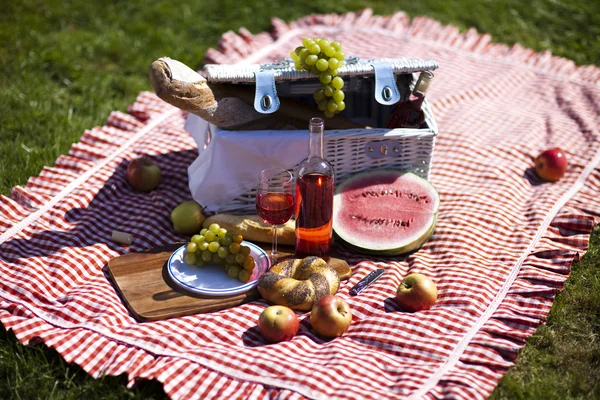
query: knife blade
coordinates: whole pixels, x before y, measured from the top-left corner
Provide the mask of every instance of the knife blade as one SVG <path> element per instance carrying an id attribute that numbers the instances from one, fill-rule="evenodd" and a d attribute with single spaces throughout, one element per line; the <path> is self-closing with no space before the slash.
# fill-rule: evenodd
<path id="1" fill-rule="evenodd" d="M 370 273 L 350 289 L 349 294 L 353 296 L 357 295 L 359 293 L 378 279 L 386 271 L 383 269 L 376 269 Z"/>

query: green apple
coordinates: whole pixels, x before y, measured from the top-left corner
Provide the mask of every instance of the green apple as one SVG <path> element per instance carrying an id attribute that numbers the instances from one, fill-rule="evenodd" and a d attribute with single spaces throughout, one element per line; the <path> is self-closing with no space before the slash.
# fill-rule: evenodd
<path id="1" fill-rule="evenodd" d="M 205 218 L 202 212 L 202 208 L 196 201 L 187 201 L 177 206 L 171 213 L 171 218 L 175 232 L 184 235 L 190 235 L 199 233 L 202 228 L 202 224 Z"/>

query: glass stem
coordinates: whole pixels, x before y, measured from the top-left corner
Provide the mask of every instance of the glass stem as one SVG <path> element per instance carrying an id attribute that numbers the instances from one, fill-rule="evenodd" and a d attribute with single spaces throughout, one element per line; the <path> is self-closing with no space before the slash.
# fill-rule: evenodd
<path id="1" fill-rule="evenodd" d="M 277 226 L 275 225 L 273 225 L 272 236 L 273 236 L 272 241 L 272 251 L 271 253 L 272 257 L 272 261 L 275 262 L 275 259 L 277 255 Z"/>

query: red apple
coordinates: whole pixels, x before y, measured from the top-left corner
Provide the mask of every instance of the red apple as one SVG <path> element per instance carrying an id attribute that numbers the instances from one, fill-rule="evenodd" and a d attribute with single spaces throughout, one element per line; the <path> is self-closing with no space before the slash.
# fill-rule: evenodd
<path id="1" fill-rule="evenodd" d="M 568 163 L 565 153 L 559 148 L 552 148 L 541 153 L 535 160 L 535 169 L 536 173 L 542 180 L 554 182 L 557 181 L 563 177 L 567 169 Z"/>
<path id="2" fill-rule="evenodd" d="M 437 300 L 437 288 L 434 282 L 428 277 L 422 274 L 416 273 L 405 277 L 398 287 L 396 293 L 396 299 L 398 303 L 403 309 L 411 312 L 425 310 L 429 309 Z"/>
<path id="3" fill-rule="evenodd" d="M 313 304 L 310 317 L 311 324 L 315 332 L 320 336 L 327 338 L 331 338 L 343 335 L 350 325 L 352 320 L 352 316 L 350 308 L 346 301 L 340 297 L 333 295 L 328 295 L 321 298 Z"/>
<path id="4" fill-rule="evenodd" d="M 299 321 L 297 316 L 293 310 L 287 307 L 279 305 L 274 305 L 266 308 L 259 317 L 258 322 L 258 328 L 264 338 L 268 341 L 272 343 L 291 340 L 296 334 L 299 328 Z"/>
<path id="5" fill-rule="evenodd" d="M 130 162 L 127 169 L 127 177 L 129 182 L 134 189 L 144 192 L 148 192 L 157 187 L 160 181 L 161 174 L 160 167 L 147 157 L 140 157 Z"/>

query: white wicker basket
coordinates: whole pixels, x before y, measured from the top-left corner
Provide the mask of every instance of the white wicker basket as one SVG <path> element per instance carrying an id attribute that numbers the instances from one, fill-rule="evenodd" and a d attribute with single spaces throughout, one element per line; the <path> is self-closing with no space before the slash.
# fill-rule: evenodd
<path id="1" fill-rule="evenodd" d="M 430 105 L 425 101 L 423 105 L 426 127 L 417 129 L 387 129 L 381 128 L 365 129 L 325 130 L 325 157 L 334 166 L 336 183 L 350 175 L 360 171 L 384 168 L 394 168 L 412 172 L 428 180 L 435 140 L 438 130 Z M 414 59 L 408 59 L 406 66 L 399 62 L 394 65 L 398 67 L 397 84 L 403 100 L 407 97 L 415 82 L 417 72 L 432 69 L 432 62 L 419 62 Z M 255 189 L 250 189 L 230 200 L 209 211 L 237 214 L 255 214 Z M 225 136 L 230 132 L 211 125 L 202 143 L 197 137 L 198 145 L 211 146 L 210 137 Z M 191 188 L 195 199 L 202 204 L 206 204 L 201 194 L 204 190 L 196 191 Z M 240 140 L 257 141 L 253 136 L 253 131 L 246 131 Z M 380 107 L 373 98 L 371 109 L 376 110 Z M 225 157 L 233 157 L 231 153 L 221 155 Z M 208 191 L 223 190 L 218 188 L 212 188 Z M 281 131 L 281 135 L 285 136 L 287 131 Z M 365 123 L 365 125 L 377 126 L 375 124 Z M 357 74 L 353 66 L 352 74 Z M 385 111 L 389 114 L 391 107 Z M 314 116 L 319 116 L 317 110 Z M 250 79 L 244 75 L 243 79 Z M 220 151 L 226 152 L 227 148 Z M 229 184 L 235 185 L 236 181 Z"/>

